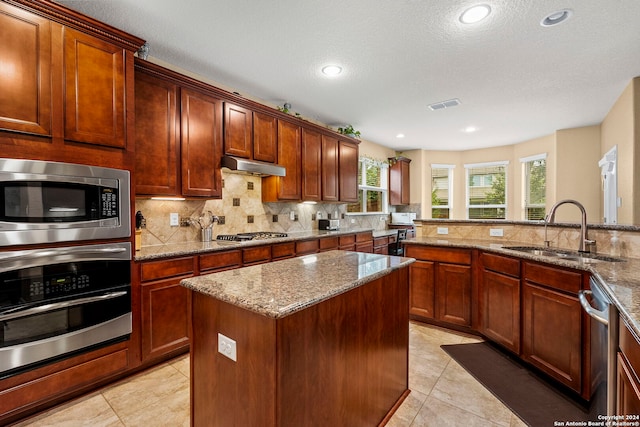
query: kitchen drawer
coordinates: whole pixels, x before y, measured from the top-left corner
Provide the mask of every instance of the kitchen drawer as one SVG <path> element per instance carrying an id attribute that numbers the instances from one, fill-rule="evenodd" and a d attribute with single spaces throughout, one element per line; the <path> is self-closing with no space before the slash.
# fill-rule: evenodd
<path id="1" fill-rule="evenodd" d="M 620 316 L 619 339 L 619 347 L 636 374 L 640 372 L 640 344 L 635 336 L 629 329 L 624 320 Z"/>
<path id="2" fill-rule="evenodd" d="M 407 244 L 405 247 L 405 256 L 421 260 L 459 264 L 470 265 L 471 261 L 471 251 L 466 249 L 457 249 Z"/>
<path id="3" fill-rule="evenodd" d="M 249 248 L 243 249 L 243 264 L 248 265 L 263 262 L 268 262 L 271 258 L 271 246 L 266 245 L 253 248 Z"/>
<path id="4" fill-rule="evenodd" d="M 385 237 L 378 237 L 374 238 L 374 244 L 373 242 L 374 247 L 379 247 L 388 245 L 390 243 L 389 241 L 389 237 L 387 236 L 383 236 Z"/>
<path id="5" fill-rule="evenodd" d="M 314 239 L 312 240 L 305 240 L 296 242 L 296 255 L 303 255 L 318 252 L 319 248 L 319 239 Z"/>
<path id="6" fill-rule="evenodd" d="M 324 251 L 333 250 L 337 249 L 339 246 L 339 239 L 336 235 L 332 237 L 328 237 L 322 238 L 319 241 L 319 247 L 320 251 Z"/>
<path id="7" fill-rule="evenodd" d="M 520 260 L 484 252 L 480 254 L 482 266 L 486 269 L 511 276 L 519 278 L 520 274 Z"/>
<path id="8" fill-rule="evenodd" d="M 356 238 L 355 234 L 351 234 L 349 235 L 344 235 L 339 237 L 339 246 L 346 246 L 355 244 Z"/>
<path id="9" fill-rule="evenodd" d="M 580 273 L 559 268 L 552 267 L 541 264 L 537 264 L 526 262 L 523 265 L 523 278 L 524 280 L 563 291 L 569 292 L 575 294 L 582 288 L 583 275 Z"/>
<path id="10" fill-rule="evenodd" d="M 215 252 L 210 254 L 200 255 L 200 272 L 207 272 L 219 270 L 225 270 L 240 267 L 242 263 L 242 252 L 238 249 L 234 250 L 219 252 Z"/>
<path id="11" fill-rule="evenodd" d="M 388 236 L 388 238 L 389 244 L 396 243 L 398 239 L 397 240 L 397 235 L 392 235 Z"/>
<path id="12" fill-rule="evenodd" d="M 184 257 L 182 258 L 143 262 L 141 265 L 141 281 L 145 282 L 159 279 L 184 275 L 191 275 L 194 271 L 194 257 Z"/>
<path id="13" fill-rule="evenodd" d="M 295 242 L 288 242 L 284 243 L 277 243 L 272 246 L 272 260 L 294 257 L 295 255 Z"/>
<path id="14" fill-rule="evenodd" d="M 356 242 L 359 243 L 368 242 L 373 240 L 373 237 L 372 232 L 364 232 L 360 233 L 357 233 L 355 237 L 356 238 Z"/>

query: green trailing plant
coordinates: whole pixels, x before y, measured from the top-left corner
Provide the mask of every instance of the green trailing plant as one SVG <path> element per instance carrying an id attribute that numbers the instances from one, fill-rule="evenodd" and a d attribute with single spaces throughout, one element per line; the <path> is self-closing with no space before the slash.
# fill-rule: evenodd
<path id="1" fill-rule="evenodd" d="M 356 138 L 359 138 L 361 134 L 360 131 L 355 130 L 351 124 L 348 125 L 344 127 L 339 127 L 338 130 L 339 133 L 348 136 L 352 136 Z"/>

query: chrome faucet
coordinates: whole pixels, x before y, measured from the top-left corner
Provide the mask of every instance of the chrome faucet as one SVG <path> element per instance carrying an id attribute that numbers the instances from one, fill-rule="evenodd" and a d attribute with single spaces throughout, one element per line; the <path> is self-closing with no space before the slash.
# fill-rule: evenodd
<path id="1" fill-rule="evenodd" d="M 582 217 L 581 218 L 581 233 L 578 251 L 581 252 L 592 252 L 597 241 L 588 239 L 587 215 L 584 206 L 578 201 L 570 199 L 565 199 L 555 203 L 550 210 L 549 214 L 545 218 L 545 246 L 548 246 L 548 242 L 546 234 L 546 228 L 547 224 L 555 223 L 555 215 L 558 207 L 564 204 L 572 204 L 576 206 L 580 209 Z"/>

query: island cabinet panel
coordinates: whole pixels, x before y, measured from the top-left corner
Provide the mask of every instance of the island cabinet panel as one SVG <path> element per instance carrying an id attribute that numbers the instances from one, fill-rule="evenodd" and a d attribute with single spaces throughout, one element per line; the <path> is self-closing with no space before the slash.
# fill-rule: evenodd
<path id="1" fill-rule="evenodd" d="M 321 150 L 322 138 L 321 134 L 314 130 L 302 128 L 302 201 L 320 201 L 322 196 L 321 184 L 322 178 Z"/>
<path id="2" fill-rule="evenodd" d="M 281 318 L 275 319 L 260 315 L 194 291 L 193 326 L 194 333 L 191 356 L 191 380 L 192 426 L 214 426 L 366 426 L 384 425 L 391 413 L 408 393 L 408 313 L 403 308 L 408 304 L 407 269 L 397 270 L 366 284 Z M 237 350 L 237 361 L 233 361 L 217 351 L 218 333 L 235 340 Z"/>
<path id="3" fill-rule="evenodd" d="M 125 119 L 126 115 L 125 100 L 125 50 L 95 37 L 80 32 L 70 28 L 64 28 L 65 90 L 65 139 L 114 147 L 125 148 L 126 144 Z"/>
<path id="4" fill-rule="evenodd" d="M 295 241 L 296 255 L 301 256 L 299 255 L 304 255 L 319 252 L 319 239 L 311 239 L 309 240 Z"/>
<path id="5" fill-rule="evenodd" d="M 177 107 L 179 88 L 175 83 L 147 73 L 141 68 L 137 68 L 135 81 L 136 95 L 136 155 L 135 194 L 176 196 L 180 194 L 178 179 L 179 173 L 179 117 L 177 111 Z"/>
<path id="6" fill-rule="evenodd" d="M 180 285 L 180 280 L 187 277 L 193 277 L 195 270 L 195 261 L 193 257 L 187 257 L 168 260 L 146 262 L 140 264 L 141 274 L 141 307 L 142 329 L 141 337 L 142 349 L 141 353 L 143 362 L 166 355 L 171 352 L 188 349 L 191 332 L 191 292 Z"/>
<path id="7" fill-rule="evenodd" d="M 520 260 L 482 252 L 480 256 L 479 304 L 480 316 L 480 332 L 488 338 L 515 353 L 519 355 L 521 347 L 520 320 L 521 316 L 520 303 Z"/>
<path id="8" fill-rule="evenodd" d="M 189 89 L 183 88 L 181 92 L 181 107 L 182 111 L 181 124 L 181 148 L 182 194 L 186 196 L 199 196 L 220 198 L 222 194 L 221 161 L 222 151 L 222 100 L 205 93 Z"/>
<path id="9" fill-rule="evenodd" d="M 301 134 L 302 130 L 301 126 L 291 122 L 283 120 L 278 120 L 278 141 L 277 145 L 278 153 L 277 163 L 286 168 L 286 176 L 282 177 L 270 176 L 262 178 L 262 196 L 263 202 L 274 202 L 286 200 L 299 201 L 302 196 L 301 192 L 302 188 L 301 182 L 302 178 L 301 163 Z"/>
<path id="10" fill-rule="evenodd" d="M 338 139 L 327 135 L 322 135 L 322 142 L 321 153 L 322 157 L 321 161 L 322 165 L 322 201 L 335 202 L 339 200 L 339 174 L 338 151 Z"/>
<path id="11" fill-rule="evenodd" d="M 338 148 L 339 157 L 339 198 L 340 202 L 348 202 L 353 203 L 358 202 L 358 185 L 359 181 L 358 172 L 358 165 L 359 159 L 358 157 L 359 149 L 356 143 L 340 140 Z"/>
<path id="12" fill-rule="evenodd" d="M 259 112 L 253 112 L 253 158 L 256 160 L 272 163 L 276 163 L 277 159 L 277 119 L 273 116 Z"/>
<path id="13" fill-rule="evenodd" d="M 253 123 L 253 118 L 252 111 L 243 107 L 229 103 L 225 103 L 224 108 L 224 154 L 246 158 L 253 158 L 253 139 L 252 135 Z"/>
<path id="14" fill-rule="evenodd" d="M 625 416 L 630 415 L 636 415 L 640 414 L 640 344 L 634 334 L 632 334 L 624 320 L 620 317 L 619 338 L 619 350 L 617 354 L 617 409 L 616 414 Z"/>
<path id="15" fill-rule="evenodd" d="M 472 324 L 472 312 L 471 308 L 474 300 L 473 289 L 474 291 L 471 263 L 471 250 L 463 249 L 435 247 L 409 244 L 405 248 L 405 256 L 416 258 L 418 261 L 410 266 L 411 271 L 410 286 L 411 297 L 410 314 L 421 320 L 429 319 L 452 326 L 461 326 L 469 329 Z"/>
<path id="16" fill-rule="evenodd" d="M 49 20 L 5 3 L 0 3 L 0 40 L 4 41 L 0 46 L 0 63 L 12 64 L 12 72 L 2 73 L 0 80 L 0 129 L 49 136 L 51 135 L 51 104 L 52 100 L 51 83 L 51 28 Z"/>

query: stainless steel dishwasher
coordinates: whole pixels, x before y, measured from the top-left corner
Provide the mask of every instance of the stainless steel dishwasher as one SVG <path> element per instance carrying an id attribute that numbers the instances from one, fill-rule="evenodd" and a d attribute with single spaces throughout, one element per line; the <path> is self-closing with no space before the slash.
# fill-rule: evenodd
<path id="1" fill-rule="evenodd" d="M 596 410 L 590 412 L 600 415 L 616 415 L 616 382 L 617 378 L 616 365 L 616 360 L 618 345 L 618 328 L 619 324 L 618 311 L 603 289 L 599 281 L 591 276 L 590 281 L 590 290 L 581 290 L 578 295 L 582 307 L 591 318 L 591 367 L 592 375 L 603 375 L 603 381 L 592 398 L 592 405 L 596 405 Z M 590 304 L 588 296 L 592 296 Z"/>

